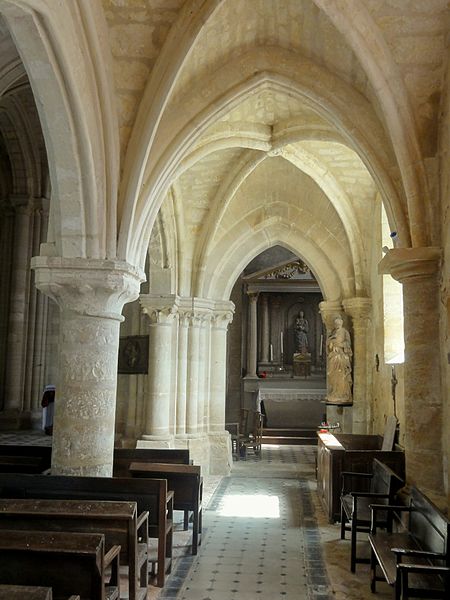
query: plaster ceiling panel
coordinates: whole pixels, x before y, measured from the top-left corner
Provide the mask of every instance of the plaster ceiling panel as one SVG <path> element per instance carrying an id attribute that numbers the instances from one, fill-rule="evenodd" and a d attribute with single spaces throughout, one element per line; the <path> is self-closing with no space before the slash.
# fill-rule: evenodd
<path id="1" fill-rule="evenodd" d="M 180 98 L 191 85 L 193 80 L 198 80 L 207 74 L 217 70 L 225 63 L 256 46 L 276 46 L 300 53 L 324 66 L 331 71 L 337 73 L 364 93 L 367 89 L 367 81 L 365 75 L 354 54 L 341 36 L 328 19 L 317 7 L 312 0 L 253 0 L 249 1 L 237 0 L 226 0 L 206 25 L 197 44 L 193 49 L 185 65 L 174 93 L 175 101 Z"/>
<path id="2" fill-rule="evenodd" d="M 450 23 L 450 12 L 447 0 L 372 0 L 366 5 L 380 29 L 402 74 L 419 126 L 424 152 L 429 155 L 434 155 L 437 136 L 437 122 L 439 113 L 440 97 L 448 54 L 447 40 Z"/>

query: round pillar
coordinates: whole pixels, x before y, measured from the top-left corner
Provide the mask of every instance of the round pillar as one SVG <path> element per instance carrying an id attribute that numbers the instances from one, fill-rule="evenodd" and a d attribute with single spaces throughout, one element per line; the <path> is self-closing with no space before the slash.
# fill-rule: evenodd
<path id="1" fill-rule="evenodd" d="M 228 327 L 232 320 L 233 312 L 229 309 L 227 310 L 216 310 L 212 319 L 211 336 L 211 373 L 210 392 L 209 415 L 209 432 L 223 432 L 225 427 L 226 376 L 227 340 L 227 335 Z"/>
<path id="2" fill-rule="evenodd" d="M 270 333 L 269 328 L 269 313 L 268 298 L 266 294 L 262 294 L 261 297 L 261 330 L 261 362 L 265 363 L 269 363 L 269 337 Z"/>
<path id="3" fill-rule="evenodd" d="M 172 298 L 167 299 L 168 304 L 164 305 L 164 299 L 159 306 L 155 306 L 155 298 L 150 295 L 141 295 L 140 300 L 143 312 L 148 316 L 150 333 L 149 346 L 149 352 L 148 391 L 146 407 L 145 432 L 143 439 L 150 440 L 166 440 L 170 434 L 171 379 L 172 373 L 172 343 L 173 325 L 177 309 Z"/>
<path id="4" fill-rule="evenodd" d="M 176 436 L 184 437 L 186 433 L 186 399 L 187 377 L 188 334 L 189 316 L 184 312 L 180 312 L 179 317 L 178 354 L 178 380 L 177 391 L 176 414 Z"/>
<path id="5" fill-rule="evenodd" d="M 247 375 L 251 377 L 257 377 L 257 344 L 258 340 L 257 333 L 257 309 L 258 293 L 252 293 L 248 293 L 249 303 L 249 332 L 247 354 Z"/>
<path id="6" fill-rule="evenodd" d="M 32 260 L 32 267 L 35 271 L 37 287 L 55 301 L 60 307 L 59 363 L 56 393 L 53 438 L 52 473 L 64 475 L 111 476 L 112 472 L 117 375 L 117 361 L 120 323 L 123 319 L 121 312 L 124 304 L 137 298 L 143 275 L 124 262 L 91 259 L 46 257 L 37 257 Z"/>
<path id="7" fill-rule="evenodd" d="M 372 304 L 370 298 L 356 297 L 342 301 L 346 313 L 351 316 L 353 325 L 353 396 L 352 419 L 353 421 L 352 432 L 356 434 L 366 434 L 370 433 L 371 425 L 371 408 L 369 400 L 370 396 L 369 374 L 367 354 L 369 326 Z"/>
<path id="8" fill-rule="evenodd" d="M 19 413 L 26 407 L 22 406 L 24 391 L 25 377 L 27 332 L 26 327 L 28 319 L 28 301 L 30 280 L 29 261 L 31 254 L 31 219 L 32 211 L 27 207 L 28 199 L 12 197 L 11 202 L 17 205 L 14 214 L 13 264 L 11 270 L 11 289 L 6 363 L 5 402 L 4 409 L 14 420 L 13 413 L 19 420 Z"/>
<path id="9" fill-rule="evenodd" d="M 191 313 L 189 319 L 188 349 L 187 372 L 187 388 L 186 411 L 186 433 L 192 435 L 196 435 L 198 427 L 198 405 L 199 383 L 199 365 L 200 337 L 201 317 L 195 313 Z"/>
<path id="10" fill-rule="evenodd" d="M 379 264 L 379 273 L 389 273 L 403 285 L 405 350 L 404 381 L 406 469 L 408 483 L 417 484 L 427 494 L 438 500 L 444 496 L 444 471 L 442 442 L 443 420 L 443 409 L 440 366 L 439 297 L 439 271 L 441 255 L 441 248 L 425 247 L 423 248 L 397 248 L 390 250 Z"/>

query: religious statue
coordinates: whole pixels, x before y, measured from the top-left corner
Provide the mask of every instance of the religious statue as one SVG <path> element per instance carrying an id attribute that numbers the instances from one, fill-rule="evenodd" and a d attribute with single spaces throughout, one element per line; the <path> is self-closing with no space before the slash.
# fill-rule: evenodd
<path id="1" fill-rule="evenodd" d="M 308 335 L 309 327 L 308 320 L 304 316 L 303 311 L 300 311 L 296 319 L 295 324 L 295 343 L 296 351 L 304 355 L 308 350 Z"/>
<path id="2" fill-rule="evenodd" d="M 327 342 L 328 355 L 327 360 L 327 403 L 334 404 L 352 404 L 352 386 L 351 361 L 352 353 L 350 336 L 348 331 L 343 326 L 343 321 L 341 317 L 336 317 L 334 321 L 335 327 L 328 337 Z"/>

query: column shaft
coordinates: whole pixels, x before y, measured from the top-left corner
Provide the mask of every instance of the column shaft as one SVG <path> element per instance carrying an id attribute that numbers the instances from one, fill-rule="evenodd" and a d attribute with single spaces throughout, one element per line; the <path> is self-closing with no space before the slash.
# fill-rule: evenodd
<path id="1" fill-rule="evenodd" d="M 187 316 L 185 314 L 180 315 L 179 324 L 178 349 L 178 377 L 177 396 L 176 419 L 176 434 L 180 436 L 184 436 L 186 432 L 186 402 L 187 380 L 187 367 L 188 345 L 188 331 L 189 321 Z"/>
<path id="2" fill-rule="evenodd" d="M 405 416 L 405 436 L 407 479 L 409 483 L 416 484 L 439 503 L 444 495 L 444 470 L 442 446 L 443 418 L 443 406 L 441 385 L 439 333 L 439 270 L 441 250 L 437 248 L 401 248 L 390 250 L 379 264 L 379 272 L 384 273 L 388 272 L 403 285 L 405 352 L 404 381 Z"/>
<path id="3" fill-rule="evenodd" d="M 248 293 L 249 301 L 249 332 L 247 354 L 247 375 L 253 377 L 257 377 L 257 343 L 258 339 L 257 334 L 257 306 L 258 294 L 254 293 Z"/>
<path id="4" fill-rule="evenodd" d="M 31 260 L 36 276 L 36 286 L 60 305 L 59 368 L 56 389 L 52 461 L 52 473 L 68 475 L 108 476 L 112 475 L 119 328 L 123 304 L 137 297 L 143 275 L 124 262 L 89 259 L 68 259 L 53 257 L 37 257 Z"/>
<path id="5" fill-rule="evenodd" d="M 196 434 L 198 427 L 198 405 L 199 383 L 199 363 L 200 341 L 200 318 L 191 315 L 188 339 L 187 385 L 186 423 L 186 430 L 187 434 Z"/>
<path id="6" fill-rule="evenodd" d="M 216 314 L 214 318 L 211 330 L 211 370 L 209 416 L 209 428 L 210 432 L 223 432 L 225 424 L 226 377 L 226 360 L 227 338 L 227 329 L 232 317 L 231 311 Z"/>
<path id="7" fill-rule="evenodd" d="M 352 414 L 353 424 L 352 431 L 356 434 L 366 434 L 370 432 L 371 426 L 370 386 L 368 381 L 369 373 L 367 355 L 369 327 L 369 319 L 371 307 L 371 303 L 370 299 L 361 297 L 344 300 L 344 310 L 352 317 L 353 325 L 353 402 Z"/>
<path id="8" fill-rule="evenodd" d="M 269 315 L 268 298 L 266 294 L 261 295 L 261 326 L 262 330 L 261 343 L 261 361 L 267 363 L 269 360 L 269 333 L 270 335 L 269 326 Z"/>
<path id="9" fill-rule="evenodd" d="M 10 302 L 7 352 L 5 409 L 19 413 L 22 410 L 25 374 L 28 308 L 29 281 L 30 275 L 29 271 L 30 247 L 30 214 L 28 209 L 21 207 L 15 211 L 14 238 L 14 245 Z"/>

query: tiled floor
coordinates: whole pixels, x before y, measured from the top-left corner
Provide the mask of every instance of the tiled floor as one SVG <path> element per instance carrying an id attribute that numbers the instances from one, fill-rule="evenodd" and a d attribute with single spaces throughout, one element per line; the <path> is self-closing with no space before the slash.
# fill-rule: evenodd
<path id="1" fill-rule="evenodd" d="M 225 478 L 205 477 L 204 496 L 203 539 L 197 557 L 190 554 L 190 533 L 182 531 L 182 513 L 175 513 L 174 554 L 175 558 L 173 570 L 163 590 L 150 586 L 147 600 L 262 600 L 270 599 L 305 600 L 366 600 L 373 597 L 369 588 L 368 565 L 358 565 L 356 574 L 351 574 L 349 568 L 350 541 L 340 539 L 339 525 L 328 523 L 316 493 L 315 466 L 315 446 L 263 446 L 261 458 L 249 455 L 247 460 L 235 462 L 231 476 Z M 51 444 L 51 439 L 44 434 L 21 434 L 21 443 Z M 392 590 L 381 583 L 377 589 L 377 600 L 391 600 Z M 0 443 L 17 442 L 17 434 L 0 433 Z M 359 552 L 368 551 L 362 535 Z"/>

